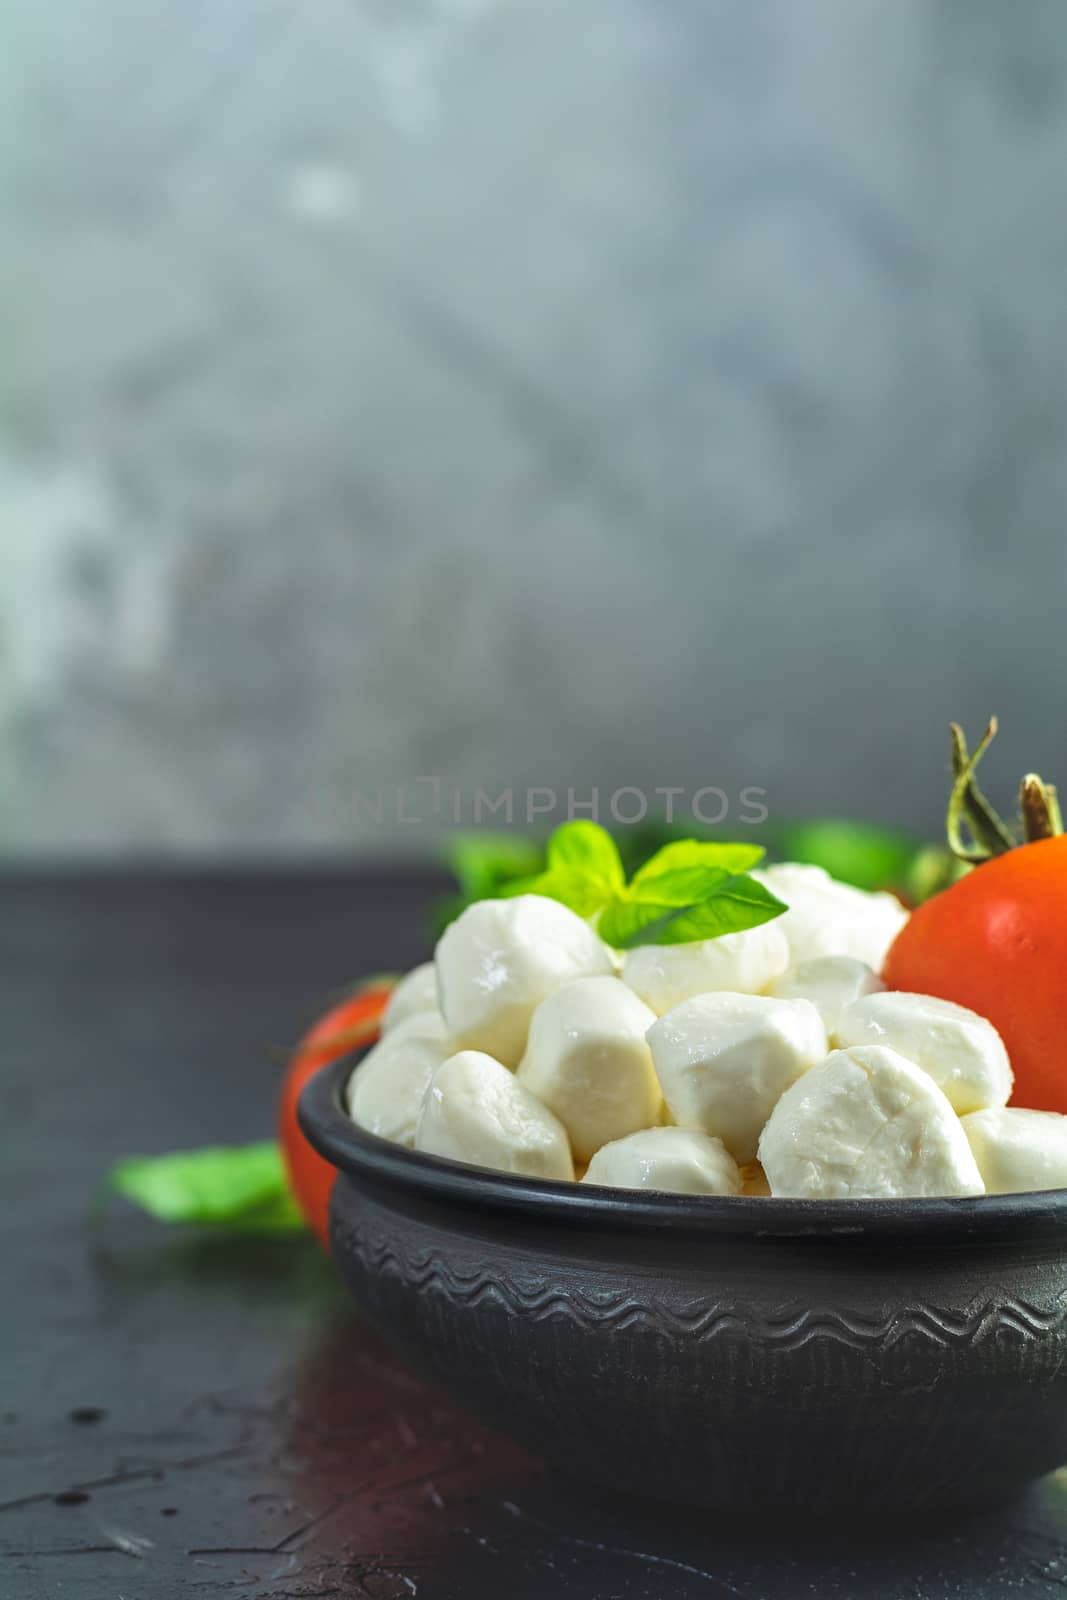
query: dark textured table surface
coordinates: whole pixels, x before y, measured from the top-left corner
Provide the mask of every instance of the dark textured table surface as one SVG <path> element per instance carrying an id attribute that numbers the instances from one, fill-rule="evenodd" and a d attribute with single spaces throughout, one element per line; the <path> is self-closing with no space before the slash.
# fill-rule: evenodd
<path id="1" fill-rule="evenodd" d="M 623 1600 L 735 1596 L 750 1600 L 936 1600 L 1067 1593 L 1067 1472 L 1037 1485 L 1020 1504 L 996 1515 L 924 1529 L 887 1517 L 871 1531 L 723 1527 L 712 1518 L 608 1500 L 550 1474 L 423 1386 L 358 1320 L 314 1246 L 305 1240 L 238 1242 L 171 1233 L 117 1207 L 103 1221 L 89 1220 L 88 1199 L 102 1171 L 115 1156 L 267 1135 L 284 1051 L 327 994 L 359 973 L 411 964 L 426 953 L 426 905 L 438 886 L 429 874 L 380 872 L 247 875 L 12 875 L 0 885 L 0 963 L 3 1286 L 0 1336 L 0 1600 L 142 1600 L 230 1594 L 268 1600 L 315 1596 Z"/>

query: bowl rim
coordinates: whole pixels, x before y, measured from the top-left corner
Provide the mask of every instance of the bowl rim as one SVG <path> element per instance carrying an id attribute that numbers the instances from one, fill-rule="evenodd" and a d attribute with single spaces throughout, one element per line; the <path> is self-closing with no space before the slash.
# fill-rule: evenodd
<path id="1" fill-rule="evenodd" d="M 372 1045 L 325 1065 L 306 1082 L 298 1101 L 298 1124 L 313 1148 L 341 1173 L 420 1198 L 467 1209 L 611 1231 L 653 1229 L 770 1238 L 922 1237 L 926 1244 L 968 1239 L 976 1245 L 994 1237 L 1062 1236 L 1067 1227 L 1067 1189 L 978 1197 L 814 1200 L 765 1197 L 685 1195 L 658 1191 L 638 1191 L 513 1175 L 417 1152 L 364 1130 L 348 1117 L 341 1096 L 349 1078 Z"/>

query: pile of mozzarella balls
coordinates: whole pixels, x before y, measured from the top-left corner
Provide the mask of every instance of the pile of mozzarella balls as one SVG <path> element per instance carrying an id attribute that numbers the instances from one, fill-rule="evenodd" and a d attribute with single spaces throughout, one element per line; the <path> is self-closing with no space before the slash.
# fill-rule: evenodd
<path id="1" fill-rule="evenodd" d="M 762 927 L 704 942 L 613 952 L 589 923 L 556 901 L 533 895 L 474 903 L 444 932 L 432 961 L 408 974 L 392 992 L 381 1039 L 356 1068 L 346 1092 L 349 1115 L 371 1133 L 432 1155 L 533 1178 L 693 1194 L 835 1198 L 975 1195 L 1067 1186 L 1067 1116 L 1006 1107 L 1013 1075 L 1002 1040 L 987 1019 L 945 1000 L 885 990 L 876 972 L 908 914 L 892 895 L 854 890 L 813 866 L 783 863 L 756 874 L 790 909 Z"/>

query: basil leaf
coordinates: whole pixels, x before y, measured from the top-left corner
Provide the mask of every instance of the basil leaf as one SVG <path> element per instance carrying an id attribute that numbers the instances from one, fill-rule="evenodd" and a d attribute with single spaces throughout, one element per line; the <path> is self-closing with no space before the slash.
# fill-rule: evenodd
<path id="1" fill-rule="evenodd" d="M 717 894 L 699 904 L 672 916 L 657 934 L 654 942 L 667 945 L 715 938 L 727 934 L 745 931 L 772 920 L 787 910 L 787 905 L 755 879 L 742 875 L 729 880 Z"/>
<path id="2" fill-rule="evenodd" d="M 634 874 L 633 885 L 653 879 L 663 873 L 690 867 L 718 866 L 733 874 L 746 873 L 759 864 L 765 854 L 762 845 L 746 843 L 725 843 L 684 838 L 664 845 Z"/>
<path id="3" fill-rule="evenodd" d="M 706 898 L 718 891 L 728 878 L 747 872 L 761 861 L 765 853 L 759 845 L 731 844 L 685 840 L 663 846 L 634 876 L 629 891 L 631 898 L 674 906 L 684 906 Z"/>
<path id="4" fill-rule="evenodd" d="M 756 927 L 782 914 L 788 908 L 758 881 L 744 875 L 725 876 L 710 896 L 686 904 L 622 897 L 607 906 L 597 924 L 597 931 L 605 941 L 617 948 L 630 948 L 638 944 L 677 944 L 710 939 Z"/>
<path id="5" fill-rule="evenodd" d="M 673 908 L 650 901 L 640 902 L 621 897 L 606 905 L 596 924 L 596 930 L 600 938 L 613 948 L 625 950 L 639 944 L 657 942 L 654 932 L 646 938 L 646 930 L 652 930 L 667 917 L 675 913 Z"/>
<path id="6" fill-rule="evenodd" d="M 624 884 L 624 873 L 616 842 L 605 829 L 590 821 L 576 820 L 560 826 L 550 838 L 547 853 L 548 874 L 570 874 L 581 875 L 611 891 L 619 890 Z"/>
<path id="7" fill-rule="evenodd" d="M 133 1157 L 116 1162 L 105 1179 L 106 1190 L 125 1197 L 162 1222 L 223 1227 L 242 1232 L 295 1232 L 305 1225 L 290 1192 L 278 1146 L 273 1140 L 241 1146 L 211 1147 L 147 1158 Z"/>

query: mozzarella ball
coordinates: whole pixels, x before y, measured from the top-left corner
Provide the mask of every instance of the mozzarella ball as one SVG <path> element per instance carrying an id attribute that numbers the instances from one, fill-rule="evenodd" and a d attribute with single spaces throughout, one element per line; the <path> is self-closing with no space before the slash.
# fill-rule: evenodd
<path id="1" fill-rule="evenodd" d="M 866 963 L 850 956 L 822 956 L 793 966 L 769 984 L 765 993 L 780 998 L 807 999 L 817 1007 L 831 1043 L 835 1038 L 837 1022 L 847 1006 L 864 995 L 879 992 L 884 988 L 881 980 Z"/>
<path id="2" fill-rule="evenodd" d="M 885 892 L 869 893 L 834 880 L 826 871 L 816 866 L 784 862 L 752 873 L 790 908 L 776 921 L 788 942 L 791 965 L 823 956 L 838 955 L 855 957 L 879 972 L 890 945 L 908 918 L 908 913 L 894 895 Z"/>
<path id="3" fill-rule="evenodd" d="M 692 1194 L 737 1195 L 742 1187 L 738 1167 L 719 1139 L 693 1130 L 677 1127 L 650 1127 L 605 1145 L 593 1156 L 582 1182 L 617 1188 L 645 1189 Z"/>
<path id="4" fill-rule="evenodd" d="M 887 1046 L 921 1067 L 935 1080 L 958 1115 L 1007 1103 L 1014 1079 L 1004 1044 L 990 1022 L 970 1010 L 944 999 L 895 991 L 868 995 L 847 1007 L 839 1019 L 836 1034 L 840 1045 L 882 1044 Z"/>
<path id="5" fill-rule="evenodd" d="M 827 1052 L 826 1033 L 816 1008 L 808 1001 L 723 993 L 697 995 L 671 1010 L 649 1029 L 648 1037 L 663 1093 L 675 1123 L 719 1137 L 739 1164 L 753 1161 L 763 1127 L 782 1093 Z"/>
<path id="6" fill-rule="evenodd" d="M 815 1066 L 783 1095 L 764 1128 L 758 1152 L 773 1195 L 815 1199 L 980 1195 L 984 1192 L 983 1182 L 963 1128 L 944 1094 L 928 1074 L 892 1049 L 874 1045 L 837 1050 Z"/>
<path id="7" fill-rule="evenodd" d="M 574 1169 L 566 1132 L 558 1118 L 519 1082 L 510 1071 L 485 1053 L 466 1049 L 446 1059 L 432 1074 L 417 1122 L 415 1148 L 426 1153 L 482 1167 L 544 1179 L 573 1180 Z"/>
<path id="8" fill-rule="evenodd" d="M 371 1049 L 357 1067 L 347 1085 L 346 1102 L 351 1119 L 369 1132 L 411 1148 L 414 1144 L 416 1123 L 423 1098 L 435 1069 L 454 1051 L 438 1012 L 417 1013 L 400 1022 Z"/>
<path id="9" fill-rule="evenodd" d="M 441 1009 L 447 1026 L 459 1046 L 487 1052 L 510 1069 L 516 1067 L 524 1051 L 530 1019 L 535 1008 L 552 992 L 576 978 L 614 972 L 611 953 L 585 920 L 558 902 L 534 894 L 505 899 L 480 901 L 468 907 L 440 938 L 435 957 Z"/>
<path id="10" fill-rule="evenodd" d="M 1056 1113 L 1009 1107 L 980 1110 L 966 1115 L 960 1120 L 988 1192 L 992 1194 L 1020 1193 L 1067 1187 L 1067 1116 Z"/>
<path id="11" fill-rule="evenodd" d="M 722 991 L 756 994 L 788 967 L 788 946 L 777 919 L 754 928 L 710 940 L 677 945 L 643 945 L 626 953 L 622 970 L 623 981 L 659 1016 L 697 994 Z"/>
<path id="12" fill-rule="evenodd" d="M 382 1017 L 381 1031 L 385 1035 L 408 1017 L 421 1013 L 438 1011 L 436 968 L 432 961 L 415 967 L 401 978 L 392 991 Z"/>
<path id="13" fill-rule="evenodd" d="M 576 980 L 545 999 L 532 1016 L 525 1055 L 518 1069 L 517 1079 L 558 1116 L 565 1125 L 576 1160 L 587 1161 L 601 1146 L 658 1122 L 663 1099 L 645 1034 L 656 1016 L 618 977 L 598 976 Z"/>

